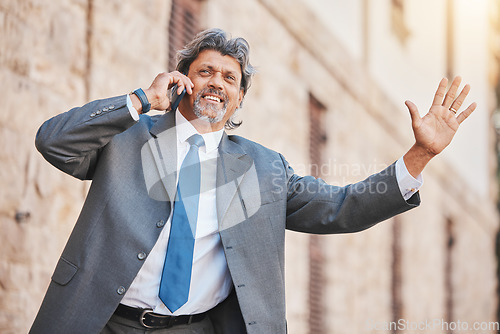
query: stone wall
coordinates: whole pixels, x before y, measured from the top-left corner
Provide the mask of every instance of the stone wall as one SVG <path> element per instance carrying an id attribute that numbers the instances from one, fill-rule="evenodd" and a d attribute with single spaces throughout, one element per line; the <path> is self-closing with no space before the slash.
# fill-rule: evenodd
<path id="1" fill-rule="evenodd" d="M 66 0 L 0 0 L 0 99 L 3 110 L 0 114 L 0 142 L 4 144 L 0 154 L 0 312 L 0 333 L 22 333 L 27 331 L 40 304 L 54 267 L 81 208 L 88 185 L 63 174 L 44 161 L 34 148 L 34 139 L 38 126 L 47 118 L 93 99 L 126 93 L 137 87 L 146 87 L 158 72 L 166 70 L 170 1 Z M 342 185 L 359 180 L 397 160 L 413 142 L 407 111 L 393 105 L 362 65 L 352 59 L 335 37 L 325 31 L 304 0 L 285 1 L 257 0 L 237 2 L 226 0 L 204 0 L 202 4 L 202 27 L 219 26 L 237 36 L 244 36 L 250 42 L 253 62 L 259 71 L 239 113 L 244 123 L 238 133 L 283 153 L 298 173 L 308 173 L 308 99 L 310 92 L 327 107 L 326 119 L 328 134 L 326 181 Z M 494 242 L 498 221 L 493 198 L 488 201 L 481 200 L 468 190 L 449 164 L 438 158 L 426 171 L 420 208 L 361 233 L 320 237 L 325 258 L 325 322 L 328 333 L 370 333 L 367 321 L 388 322 L 393 320 L 393 224 L 399 224 L 401 249 L 400 315 L 411 322 L 446 318 L 450 294 L 454 320 L 465 321 L 495 321 L 496 289 Z M 288 232 L 286 272 L 289 334 L 308 333 L 308 235 Z M 451 219 L 453 243 L 450 247 L 448 223 Z"/>
<path id="2" fill-rule="evenodd" d="M 34 138 L 37 130 L 44 120 L 93 99 L 125 94 L 137 87 L 147 87 L 157 73 L 165 69 L 168 39 L 167 28 L 170 7 L 167 1 L 98 1 L 70 0 L 52 1 L 30 0 L 15 1 L 1 0 L 0 5 L 0 97 L 2 108 L 0 115 L 0 141 L 3 147 L 0 153 L 0 227 L 3 231 L 0 235 L 0 333 L 26 333 L 33 320 L 49 282 L 52 272 L 81 208 L 88 185 L 63 174 L 44 161 L 34 146 Z"/>

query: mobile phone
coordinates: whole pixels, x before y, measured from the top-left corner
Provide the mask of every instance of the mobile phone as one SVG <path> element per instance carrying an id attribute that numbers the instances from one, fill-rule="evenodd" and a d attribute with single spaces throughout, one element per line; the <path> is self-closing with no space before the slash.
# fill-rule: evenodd
<path id="1" fill-rule="evenodd" d="M 184 87 L 183 91 L 179 94 L 177 92 L 178 90 L 178 86 L 176 85 L 172 88 L 172 92 L 171 97 L 172 95 L 171 102 L 171 111 L 173 111 L 175 112 L 181 100 L 184 96 L 186 92 L 186 90 Z"/>

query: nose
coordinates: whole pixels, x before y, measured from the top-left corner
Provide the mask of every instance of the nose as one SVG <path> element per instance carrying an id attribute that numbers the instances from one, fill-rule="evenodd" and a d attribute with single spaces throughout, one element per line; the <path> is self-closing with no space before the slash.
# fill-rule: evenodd
<path id="1" fill-rule="evenodd" d="M 208 81 L 208 86 L 217 90 L 221 90 L 223 89 L 222 78 L 222 74 L 219 72 L 215 72 L 210 78 L 209 83 Z"/>

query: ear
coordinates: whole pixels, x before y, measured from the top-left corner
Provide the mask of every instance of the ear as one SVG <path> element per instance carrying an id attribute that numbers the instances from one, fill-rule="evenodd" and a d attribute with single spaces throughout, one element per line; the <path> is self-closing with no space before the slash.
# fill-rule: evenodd
<path id="1" fill-rule="evenodd" d="M 238 101 L 238 108 L 240 108 L 240 106 L 241 106 L 244 95 L 244 90 L 242 89 L 240 89 Z"/>

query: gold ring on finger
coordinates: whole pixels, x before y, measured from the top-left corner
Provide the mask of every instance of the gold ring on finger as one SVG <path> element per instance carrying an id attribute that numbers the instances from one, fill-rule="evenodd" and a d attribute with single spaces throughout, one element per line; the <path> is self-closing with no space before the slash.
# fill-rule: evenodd
<path id="1" fill-rule="evenodd" d="M 452 107 L 450 107 L 449 110 L 453 112 L 455 115 L 457 112 L 457 110 Z"/>

